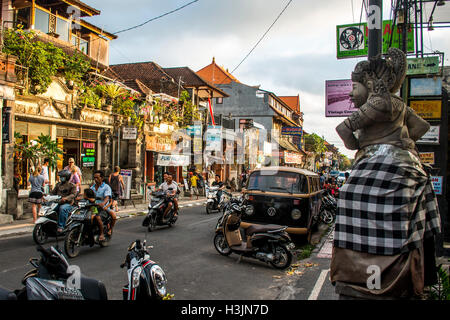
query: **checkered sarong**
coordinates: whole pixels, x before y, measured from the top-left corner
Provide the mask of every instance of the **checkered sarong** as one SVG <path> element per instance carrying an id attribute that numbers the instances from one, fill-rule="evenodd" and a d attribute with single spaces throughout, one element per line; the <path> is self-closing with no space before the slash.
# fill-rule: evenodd
<path id="1" fill-rule="evenodd" d="M 348 180 L 342 187 L 339 193 L 338 210 L 336 218 L 334 246 L 361 252 L 380 255 L 392 255 L 409 251 L 422 245 L 423 239 L 440 232 L 440 217 L 436 197 L 431 185 L 431 180 L 417 164 L 413 162 L 402 161 L 390 155 L 382 154 L 375 154 L 358 162 L 353 169 Z"/>

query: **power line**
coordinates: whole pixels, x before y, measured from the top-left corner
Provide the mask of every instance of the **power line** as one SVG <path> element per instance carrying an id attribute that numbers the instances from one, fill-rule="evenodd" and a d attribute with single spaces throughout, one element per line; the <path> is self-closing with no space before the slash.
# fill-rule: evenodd
<path id="1" fill-rule="evenodd" d="M 270 30 L 273 26 L 278 20 L 290 4 L 293 1 L 291 0 L 290 0 L 278 16 L 275 20 L 263 35 L 258 41 L 255 45 L 250 51 L 242 60 L 234 69 L 231 73 L 233 73 L 247 58 L 254 50 L 259 44 Z"/>

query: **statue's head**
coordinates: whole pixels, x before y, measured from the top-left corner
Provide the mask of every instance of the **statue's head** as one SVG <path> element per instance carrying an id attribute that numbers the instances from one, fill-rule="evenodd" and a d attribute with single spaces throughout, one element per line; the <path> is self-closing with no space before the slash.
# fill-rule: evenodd
<path id="1" fill-rule="evenodd" d="M 394 93 L 398 91 L 402 84 L 405 78 L 407 65 L 406 60 L 406 55 L 399 49 L 390 47 L 384 59 L 379 55 L 368 60 L 359 62 L 355 67 L 355 69 L 352 73 L 352 81 L 360 86 L 360 85 L 364 86 L 368 93 L 372 92 L 374 90 L 375 84 L 381 80 L 384 84 L 384 86 L 389 92 Z M 355 99 L 355 106 L 359 107 L 357 103 Z M 354 100 L 356 92 L 353 92 Z"/>

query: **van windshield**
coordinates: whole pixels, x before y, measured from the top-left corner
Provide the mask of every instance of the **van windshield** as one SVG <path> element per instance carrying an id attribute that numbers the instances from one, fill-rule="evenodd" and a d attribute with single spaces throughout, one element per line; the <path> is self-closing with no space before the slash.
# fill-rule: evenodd
<path id="1" fill-rule="evenodd" d="M 307 182 L 307 178 L 303 175 L 297 173 L 291 172 L 284 172 L 280 171 L 275 174 L 265 174 L 260 171 L 256 171 L 250 175 L 247 187 L 248 190 L 269 191 L 275 192 L 290 193 L 307 193 L 308 187 Z"/>

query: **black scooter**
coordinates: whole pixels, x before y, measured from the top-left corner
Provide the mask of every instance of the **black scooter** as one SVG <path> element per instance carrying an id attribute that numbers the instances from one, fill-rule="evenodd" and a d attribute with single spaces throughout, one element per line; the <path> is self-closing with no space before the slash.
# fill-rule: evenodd
<path id="1" fill-rule="evenodd" d="M 280 269 L 286 269 L 291 265 L 292 259 L 292 255 L 291 250 L 295 248 L 294 244 L 286 231 L 287 227 L 276 225 L 267 225 L 263 226 L 257 225 L 252 225 L 245 230 L 246 241 L 243 241 L 240 230 L 241 218 L 242 213 L 245 209 L 245 205 L 238 204 L 237 200 L 232 202 L 228 205 L 222 218 L 216 227 L 214 241 L 214 245 L 217 251 L 222 255 L 227 256 L 233 253 L 246 257 L 251 257 L 270 264 L 275 268 Z"/>
<path id="2" fill-rule="evenodd" d="M 177 221 L 177 216 L 175 216 L 175 210 L 173 206 L 165 219 L 163 216 L 165 211 L 167 207 L 169 202 L 173 200 L 173 196 L 168 195 L 169 192 L 173 191 L 173 188 L 169 188 L 167 193 L 161 190 L 156 191 L 151 193 L 151 201 L 148 207 L 148 212 L 142 223 L 143 226 L 147 228 L 149 232 L 153 231 L 158 226 L 166 225 L 170 227 Z"/>

